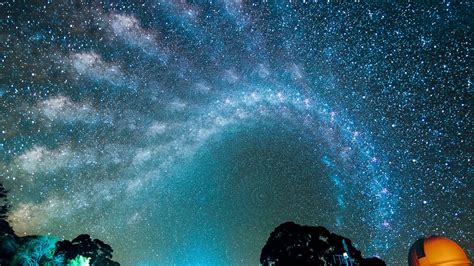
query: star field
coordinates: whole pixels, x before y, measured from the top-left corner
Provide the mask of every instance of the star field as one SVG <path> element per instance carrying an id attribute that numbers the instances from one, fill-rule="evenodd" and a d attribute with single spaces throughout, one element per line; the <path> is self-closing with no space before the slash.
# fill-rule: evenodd
<path id="1" fill-rule="evenodd" d="M 472 3 L 463 1 L 431 3 L 295 2 L 195 1 L 93 1 L 29 3 L 11 1 L 0 4 L 0 180 L 6 185 L 13 205 L 10 221 L 18 235 L 49 234 L 70 239 L 83 231 L 112 245 L 115 259 L 123 265 L 257 265 L 260 251 L 273 228 L 285 221 L 321 226 L 351 239 L 364 256 L 379 256 L 390 265 L 405 265 L 409 246 L 421 235 L 444 235 L 458 242 L 472 256 L 473 225 L 471 112 L 473 99 L 471 63 L 472 49 Z"/>

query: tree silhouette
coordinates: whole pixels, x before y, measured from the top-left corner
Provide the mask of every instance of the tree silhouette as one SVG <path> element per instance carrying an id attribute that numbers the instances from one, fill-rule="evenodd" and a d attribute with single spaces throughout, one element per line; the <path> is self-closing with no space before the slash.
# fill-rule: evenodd
<path id="1" fill-rule="evenodd" d="M 63 255 L 66 261 L 75 259 L 77 256 L 81 256 L 90 258 L 91 265 L 101 265 L 99 266 L 108 265 L 119 265 L 118 263 L 111 260 L 113 251 L 111 246 L 98 239 L 92 240 L 90 236 L 86 234 L 81 234 L 75 238 L 71 241 L 67 240 L 57 242 L 55 255 Z"/>
<path id="2" fill-rule="evenodd" d="M 3 236 L 10 235 L 14 235 L 14 231 L 7 220 L 8 218 L 8 214 L 11 206 L 7 197 L 8 192 L 5 188 L 1 182 L 0 184 L 0 234 Z"/>
<path id="3" fill-rule="evenodd" d="M 277 227 L 271 234 L 261 253 L 260 262 L 263 265 L 309 265 L 343 265 L 341 259 L 344 253 L 350 257 L 352 265 L 385 265 L 385 263 L 377 258 L 365 259 L 361 257 L 361 252 L 352 246 L 351 240 L 329 232 L 326 228 L 319 226 L 315 227 L 309 226 L 303 226 L 290 222 L 286 222 Z"/>
<path id="4" fill-rule="evenodd" d="M 13 228 L 11 226 L 8 221 L 8 215 L 10 208 L 10 204 L 7 197 L 8 191 L 4 187 L 2 183 L 0 183 L 0 265 L 8 265 L 8 263 L 14 256 L 16 251 L 19 246 L 17 237 L 14 232 Z"/>

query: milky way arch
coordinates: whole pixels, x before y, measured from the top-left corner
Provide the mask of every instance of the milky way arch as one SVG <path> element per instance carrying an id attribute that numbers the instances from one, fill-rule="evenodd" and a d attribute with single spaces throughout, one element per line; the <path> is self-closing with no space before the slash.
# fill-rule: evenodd
<path id="1" fill-rule="evenodd" d="M 234 129 L 235 124 L 260 123 L 264 124 L 269 120 L 283 121 L 288 128 L 296 128 L 308 132 L 303 137 L 317 149 L 323 149 L 321 158 L 314 158 L 330 170 L 327 177 L 335 188 L 334 205 L 339 209 L 339 213 L 334 219 L 335 226 L 348 229 L 356 224 L 361 226 L 360 222 L 366 225 L 372 233 L 367 237 L 371 239 L 367 252 L 378 253 L 384 253 L 389 247 L 386 241 L 395 241 L 389 237 L 398 230 L 394 217 L 398 198 L 397 187 L 391 185 L 382 156 L 377 154 L 369 137 L 342 113 L 334 111 L 316 95 L 312 97 L 299 92 L 293 88 L 285 88 L 278 86 L 282 90 L 275 90 L 273 85 L 268 89 L 244 90 L 233 95 L 228 95 L 215 101 L 210 109 L 205 109 L 203 116 L 206 124 L 211 125 L 210 140 L 215 135 L 225 134 L 227 127 Z M 346 214 L 346 209 L 359 209 L 361 217 Z"/>

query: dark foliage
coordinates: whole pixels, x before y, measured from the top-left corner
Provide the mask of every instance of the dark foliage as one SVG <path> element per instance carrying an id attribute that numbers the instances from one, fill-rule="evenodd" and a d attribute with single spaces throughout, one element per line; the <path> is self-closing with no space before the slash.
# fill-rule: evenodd
<path id="1" fill-rule="evenodd" d="M 67 240 L 57 242 L 55 255 L 63 255 L 66 260 L 74 259 L 76 256 L 80 255 L 91 258 L 90 265 L 119 265 L 118 263 L 111 260 L 113 251 L 111 246 L 98 239 L 92 240 L 90 236 L 86 234 L 81 234 L 75 238 L 71 241 Z"/>
<path id="2" fill-rule="evenodd" d="M 326 228 L 320 226 L 316 227 L 299 225 L 292 222 L 288 222 L 280 225 L 272 232 L 265 246 L 263 247 L 260 259 L 261 265 L 344 265 L 337 259 L 345 252 L 350 256 L 353 265 L 386 265 L 383 261 L 377 258 L 364 259 L 361 255 L 361 252 L 352 246 L 351 240 L 329 232 Z"/>
<path id="3" fill-rule="evenodd" d="M 10 209 L 10 205 L 7 196 L 8 191 L 4 188 L 3 184 L 0 183 L 0 235 L 3 236 L 9 236 L 14 235 L 14 232 L 7 220 L 9 211 Z"/>
<path id="4" fill-rule="evenodd" d="M 15 234 L 13 229 L 9 223 L 7 219 L 10 208 L 10 205 L 7 196 L 8 191 L 4 187 L 0 182 L 0 265 L 7 265 L 7 262 L 11 260 L 14 255 L 16 250 L 18 247 L 17 238 Z"/>

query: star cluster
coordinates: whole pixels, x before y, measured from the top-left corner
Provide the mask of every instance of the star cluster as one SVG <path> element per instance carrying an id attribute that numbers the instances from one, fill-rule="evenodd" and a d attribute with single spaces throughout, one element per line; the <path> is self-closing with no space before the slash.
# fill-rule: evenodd
<path id="1" fill-rule="evenodd" d="M 324 226 L 336 233 L 349 237 L 365 256 L 379 256 L 392 265 L 405 264 L 409 246 L 420 236 L 436 234 L 451 237 L 468 250 L 473 238 L 471 109 L 472 95 L 470 1 L 429 3 L 299 2 L 266 2 L 224 1 L 210 2 L 158 1 L 93 1 L 29 3 L 11 1 L 0 5 L 2 15 L 0 27 L 0 179 L 10 191 L 13 208 L 10 219 L 17 234 L 49 234 L 70 238 L 84 231 L 113 245 L 116 260 L 125 265 L 200 264 L 256 264 L 268 234 L 280 223 L 290 220 L 298 223 Z"/>

